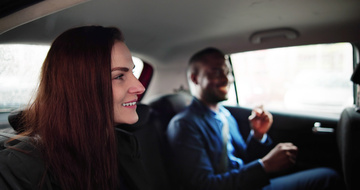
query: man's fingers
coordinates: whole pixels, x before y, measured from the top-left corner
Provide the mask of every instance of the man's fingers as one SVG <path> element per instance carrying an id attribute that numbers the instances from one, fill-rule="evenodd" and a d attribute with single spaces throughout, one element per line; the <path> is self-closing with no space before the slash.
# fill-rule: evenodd
<path id="1" fill-rule="evenodd" d="M 263 105 L 262 105 L 255 107 L 252 111 L 251 116 L 250 114 L 249 119 L 250 120 L 252 120 L 256 118 L 256 117 L 260 117 L 264 115 L 265 112 L 263 108 Z"/>
<path id="2" fill-rule="evenodd" d="M 287 151 L 286 154 L 288 157 L 290 162 L 294 164 L 296 163 L 296 154 L 293 153 L 289 151 Z"/>
<path id="3" fill-rule="evenodd" d="M 255 113 L 252 113 L 248 118 L 250 121 L 254 119 L 255 119 L 256 115 Z"/>
<path id="4" fill-rule="evenodd" d="M 263 120 L 267 118 L 264 111 L 259 109 L 260 110 L 253 110 L 250 116 L 249 115 L 249 120 L 258 119 L 259 119 Z"/>

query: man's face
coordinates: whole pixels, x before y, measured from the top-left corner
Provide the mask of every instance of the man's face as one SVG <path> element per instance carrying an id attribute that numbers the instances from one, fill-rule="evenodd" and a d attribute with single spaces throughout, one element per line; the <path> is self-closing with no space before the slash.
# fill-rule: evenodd
<path id="1" fill-rule="evenodd" d="M 199 98 L 203 101 L 209 104 L 215 104 L 224 100 L 227 100 L 228 98 L 227 94 L 229 89 L 230 83 L 234 82 L 233 81 L 229 67 L 226 63 L 224 58 L 220 56 L 208 55 L 205 61 L 198 64 L 199 71 L 196 77 L 196 81 L 198 86 L 200 90 Z"/>

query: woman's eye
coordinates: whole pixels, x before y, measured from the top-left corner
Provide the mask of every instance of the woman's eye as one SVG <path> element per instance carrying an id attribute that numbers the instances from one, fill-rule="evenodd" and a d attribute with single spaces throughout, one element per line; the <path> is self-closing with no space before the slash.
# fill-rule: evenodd
<path id="1" fill-rule="evenodd" d="M 117 76 L 113 79 L 120 79 L 121 80 L 123 78 L 124 74 L 121 74 Z"/>

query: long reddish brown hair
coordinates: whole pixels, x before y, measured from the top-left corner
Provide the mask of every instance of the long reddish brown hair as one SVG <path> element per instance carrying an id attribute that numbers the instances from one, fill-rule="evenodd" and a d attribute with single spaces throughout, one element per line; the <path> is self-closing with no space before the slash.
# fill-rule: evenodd
<path id="1" fill-rule="evenodd" d="M 34 137 L 38 146 L 42 152 L 47 171 L 51 173 L 58 181 L 63 189 L 113 189 L 117 187 L 118 176 L 116 152 L 116 141 L 114 132 L 113 105 L 111 74 L 111 51 L 115 41 L 123 41 L 123 36 L 117 28 L 108 28 L 97 26 L 87 26 L 68 30 L 62 34 L 53 42 L 42 67 L 40 82 L 37 94 L 32 104 L 24 113 L 25 132 L 22 134 Z"/>

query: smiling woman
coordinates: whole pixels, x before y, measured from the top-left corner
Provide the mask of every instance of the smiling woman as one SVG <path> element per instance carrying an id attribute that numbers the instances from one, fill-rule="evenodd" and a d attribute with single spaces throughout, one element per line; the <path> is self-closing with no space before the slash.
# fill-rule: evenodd
<path id="1" fill-rule="evenodd" d="M 135 137 L 123 130 L 114 128 L 120 124 L 134 124 L 138 119 L 133 102 L 137 102 L 137 95 L 144 93 L 144 88 L 131 71 L 134 67 L 130 51 L 125 44 L 122 33 L 117 28 L 106 28 L 99 26 L 89 26 L 71 29 L 60 35 L 52 44 L 41 69 L 40 82 L 33 103 L 23 110 L 20 116 L 22 132 L 9 144 L 7 149 L 0 152 L 0 188 L 5 189 L 14 189 L 20 187 L 24 189 L 116 189 L 120 187 L 134 189 L 147 189 L 144 175 L 130 177 L 129 173 L 133 172 L 144 173 L 139 159 L 130 159 L 126 156 L 139 149 L 130 142 L 136 141 Z M 125 170 L 124 165 L 131 166 L 132 171 Z M 25 163 L 25 167 L 17 167 Z"/>
<path id="2" fill-rule="evenodd" d="M 130 52 L 126 45 L 122 42 L 116 42 L 113 47 L 112 52 L 111 72 L 112 78 L 112 87 L 114 103 L 114 123 L 119 124 L 125 123 L 126 124 L 131 124 L 135 123 L 138 119 L 136 112 L 136 103 L 138 100 L 137 95 L 142 94 L 145 90 L 143 86 L 136 78 L 133 74 L 132 70 L 135 66 L 132 60 Z"/>
<path id="3" fill-rule="evenodd" d="M 41 110 L 50 116 L 48 126 L 56 128 L 53 123 L 64 122 L 59 133 L 53 133 L 54 137 L 71 134 L 78 142 L 79 149 L 99 156 L 86 147 L 94 146 L 94 150 L 105 144 L 112 138 L 102 139 L 105 132 L 111 131 L 116 123 L 131 123 L 136 120 L 135 107 L 140 120 L 134 124 L 123 124 L 115 126 L 116 139 L 120 133 L 127 142 L 117 142 L 119 158 L 144 160 L 145 167 L 151 178 L 149 181 L 157 190 L 183 188 L 169 173 L 167 165 L 169 160 L 165 136 L 169 120 L 191 102 L 190 87 L 187 81 L 186 73 L 190 55 L 207 47 L 213 47 L 222 51 L 228 58 L 231 65 L 229 74 L 233 76 L 234 82 L 228 86 L 220 85 L 218 89 L 219 93 L 228 92 L 228 101 L 221 102 L 231 113 L 237 122 L 241 134 L 246 138 L 251 134 L 248 117 L 255 106 L 261 105 L 273 115 L 274 121 L 268 134 L 275 143 L 290 142 L 298 147 L 299 152 L 296 162 L 299 169 L 305 169 L 324 166 L 335 169 L 339 174 L 345 173 L 338 150 L 349 148 L 344 146 L 338 146 L 344 138 L 337 140 L 339 113 L 346 106 L 353 106 L 358 86 L 351 84 L 350 77 L 354 66 L 359 63 L 360 37 L 360 1 L 318 0 L 258 0 L 254 1 L 214 0 L 199 1 L 189 0 L 140 0 L 132 1 L 110 0 L 44 0 L 15 11 L 0 18 L 0 67 L 0 108 L 5 112 L 0 112 L 0 132 L 18 132 L 11 119 L 13 109 L 22 108 L 35 100 L 34 90 L 38 85 L 38 74 L 49 47 L 41 55 L 32 51 L 41 45 L 49 45 L 63 32 L 78 26 L 91 25 L 121 28 L 126 37 L 126 45 L 132 54 L 143 61 L 143 68 L 139 80 L 146 89 L 144 93 L 136 95 L 124 94 L 119 89 L 124 87 L 123 82 L 127 82 L 132 71 L 137 77 L 137 69 L 142 68 L 134 60 L 135 69 L 130 65 L 122 65 L 129 71 L 117 70 L 111 73 L 110 61 L 101 59 L 102 64 L 109 63 L 108 73 L 109 81 L 103 83 L 95 78 L 105 74 L 91 74 L 91 65 L 75 71 L 66 69 L 63 75 L 57 77 L 53 93 L 58 95 L 44 103 L 35 105 L 47 105 L 52 109 Z M 146 189 L 147 182 L 138 181 L 144 173 L 134 165 L 123 162 L 119 171 L 120 178 L 129 189 Z M 84 44 L 76 50 L 82 52 L 90 47 L 86 43 L 107 38 L 100 35 L 96 35 L 86 42 L 78 42 L 83 37 L 67 42 L 74 46 Z M 68 94 L 63 92 L 63 87 L 80 81 L 65 79 L 72 72 L 77 73 L 77 79 L 88 79 L 80 85 L 70 89 Z M 9 3 L 26 2 L 39 0 L 0 0 L 0 10 L 10 11 L 5 5 Z M 113 81 L 117 89 L 90 100 L 89 96 L 96 96 L 98 90 L 106 87 L 112 90 Z M 98 161 L 95 169 L 74 176 L 85 176 L 96 170 L 102 163 Z M 63 58 L 67 59 L 77 51 L 69 51 L 68 55 L 56 58 L 58 64 Z M 130 120 L 106 111 L 119 112 L 123 115 L 130 114 Z M 337 54 L 338 45 L 345 47 L 345 54 Z M 52 112 L 59 112 L 70 119 L 52 116 Z M 69 130 L 74 125 L 83 127 L 81 132 Z M 19 50 L 11 47 L 27 44 L 27 49 Z M 32 56 L 41 56 L 35 64 L 30 62 Z M 88 164 L 87 157 L 74 166 Z M 91 58 L 100 54 L 92 52 L 83 57 Z M 94 128 L 98 131 L 99 139 L 94 138 L 92 132 Z M 76 156 L 78 151 L 70 143 L 69 147 Z M 108 55 L 103 57 L 109 58 L 113 47 L 107 47 Z M 63 101 L 63 97 L 73 97 L 74 101 Z M 88 90 L 87 85 L 99 84 L 95 88 Z M 89 124 L 80 125 L 84 118 L 88 119 Z M 14 49 L 12 56 L 6 52 L 10 49 Z M 196 158 L 196 154 L 188 154 L 189 158 Z M 257 176 L 249 180 L 258 181 Z M 325 52 L 320 46 L 327 47 Z M 87 134 L 86 138 L 78 133 Z M 153 100 L 162 100 L 155 104 Z M 103 108 L 110 104 L 112 108 Z M 214 137 L 210 143 L 216 143 Z M 59 148 L 59 154 L 65 151 Z M 310 50 L 296 51 L 303 48 Z M 146 106 L 145 112 L 140 110 Z M 34 130 L 32 135 L 40 131 Z M 140 142 L 133 138 L 132 133 Z M 96 123 L 101 123 L 98 129 Z M 136 80 L 131 76 L 130 81 Z"/>

